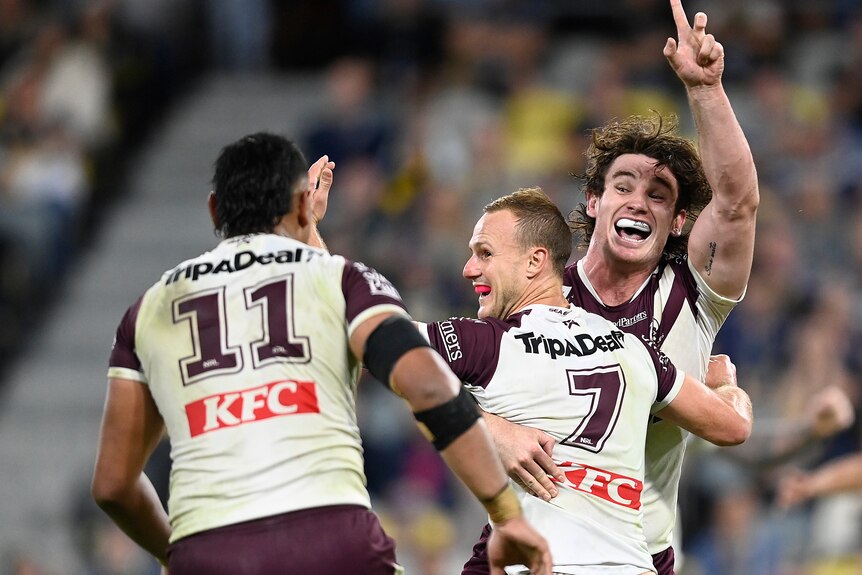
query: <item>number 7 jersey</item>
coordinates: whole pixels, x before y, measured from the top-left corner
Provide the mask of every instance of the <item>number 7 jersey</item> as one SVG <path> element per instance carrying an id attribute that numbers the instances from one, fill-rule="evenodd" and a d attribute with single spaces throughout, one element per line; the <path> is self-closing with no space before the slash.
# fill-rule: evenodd
<path id="1" fill-rule="evenodd" d="M 306 508 L 342 504 L 370 505 L 365 483 L 360 437 L 355 414 L 355 395 L 360 365 L 349 349 L 349 334 L 372 315 L 389 312 L 407 315 L 396 289 L 374 270 L 291 239 L 265 233 L 223 240 L 215 249 L 169 270 L 127 311 L 119 327 L 110 359 L 109 377 L 137 381 L 147 385 L 170 434 L 172 463 L 169 508 L 173 540 L 212 528 Z"/>
<path id="2" fill-rule="evenodd" d="M 533 305 L 503 321 L 495 319 L 476 320 L 461 318 L 424 325 L 426 336 L 476 398 L 482 409 L 512 422 L 540 429 L 556 439 L 553 457 L 567 479 L 558 485 L 560 494 L 548 503 L 518 488 L 527 517 L 550 542 L 555 573 L 643 573 L 653 568 L 644 533 L 640 496 L 643 489 L 646 429 L 652 413 L 669 404 L 680 390 L 684 376 L 666 358 L 601 317 L 573 306 L 568 308 Z"/>

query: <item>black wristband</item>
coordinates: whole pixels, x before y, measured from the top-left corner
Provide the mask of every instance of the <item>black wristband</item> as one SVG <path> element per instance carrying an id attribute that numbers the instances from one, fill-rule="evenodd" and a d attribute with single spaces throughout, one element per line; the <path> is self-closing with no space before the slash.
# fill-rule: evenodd
<path id="1" fill-rule="evenodd" d="M 459 394 L 454 398 L 440 405 L 424 411 L 413 413 L 416 419 L 437 450 L 441 451 L 471 427 L 481 416 L 472 395 L 462 386 Z"/>

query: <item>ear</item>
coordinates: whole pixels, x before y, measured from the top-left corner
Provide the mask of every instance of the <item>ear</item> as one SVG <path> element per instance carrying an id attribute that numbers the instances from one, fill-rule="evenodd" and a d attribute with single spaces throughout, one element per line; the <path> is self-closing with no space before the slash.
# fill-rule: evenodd
<path id="1" fill-rule="evenodd" d="M 541 274 L 548 264 L 549 258 L 549 253 L 546 247 L 533 247 L 530 252 L 527 264 L 527 278 L 532 279 Z"/>
<path id="2" fill-rule="evenodd" d="M 587 191 L 586 212 L 588 216 L 592 218 L 596 218 L 597 214 L 598 204 L 600 200 L 600 196 L 591 192 Z"/>
<path id="3" fill-rule="evenodd" d="M 686 221 L 686 215 L 687 215 L 685 210 L 681 210 L 674 218 L 672 222 L 672 226 L 671 235 L 678 237 L 682 235 L 682 231 Z"/>
<path id="4" fill-rule="evenodd" d="M 217 231 L 220 227 L 220 222 L 217 214 L 216 205 L 216 199 L 214 191 L 211 191 L 208 196 L 208 200 L 207 200 L 210 217 L 214 227 Z"/>
<path id="5" fill-rule="evenodd" d="M 311 223 L 311 191 L 307 189 L 296 195 L 295 206 L 298 225 L 302 228 L 308 227 Z"/>

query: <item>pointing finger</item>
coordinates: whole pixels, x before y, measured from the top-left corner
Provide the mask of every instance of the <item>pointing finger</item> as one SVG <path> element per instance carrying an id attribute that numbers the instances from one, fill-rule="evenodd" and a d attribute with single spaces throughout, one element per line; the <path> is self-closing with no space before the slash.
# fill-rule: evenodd
<path id="1" fill-rule="evenodd" d="M 670 3 L 678 34 L 680 36 L 691 29 L 688 20 L 681 2 L 681 0 L 671 0 Z"/>

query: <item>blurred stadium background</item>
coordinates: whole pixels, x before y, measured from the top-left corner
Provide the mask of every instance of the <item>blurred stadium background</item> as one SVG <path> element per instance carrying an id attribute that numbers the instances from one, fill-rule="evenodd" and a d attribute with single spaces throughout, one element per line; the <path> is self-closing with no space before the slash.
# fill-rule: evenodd
<path id="1" fill-rule="evenodd" d="M 472 226 L 486 201 L 522 186 L 542 185 L 566 212 L 581 200 L 578 189 L 588 129 L 616 116 L 655 110 L 678 113 L 684 133 L 694 136 L 684 91 L 660 52 L 674 29 L 666 0 L 314 0 L 0 0 L 0 574 L 144 575 L 158 572 L 154 563 L 112 527 L 88 495 L 112 333 L 124 310 L 164 270 L 214 244 L 205 206 L 213 160 L 221 146 L 244 134 L 267 128 L 299 141 L 310 161 L 325 153 L 337 162 L 333 199 L 322 229 L 331 249 L 375 266 L 397 284 L 417 320 L 474 314 L 475 298 L 460 275 Z M 755 433 L 768 438 L 736 451 L 690 447 L 680 500 L 684 575 L 845 575 L 862 573 L 862 500 L 856 495 L 827 498 L 787 513 L 774 506 L 775 481 L 790 467 L 808 467 L 860 448 L 859 425 L 780 465 L 768 465 L 767 453 L 805 416 L 811 395 L 828 384 L 842 384 L 857 404 L 860 398 L 862 303 L 862 6 L 858 0 L 686 0 L 689 16 L 702 9 L 726 53 L 725 85 L 754 151 L 762 193 L 755 263 L 747 295 L 721 332 L 715 351 L 729 353 L 756 407 Z M 410 574 L 457 574 L 485 519 L 414 429 L 406 410 L 377 385 L 363 385 L 360 394 L 360 415 L 367 456 L 369 487 Z M 168 455 L 160 451 L 148 471 L 164 495 Z"/>

